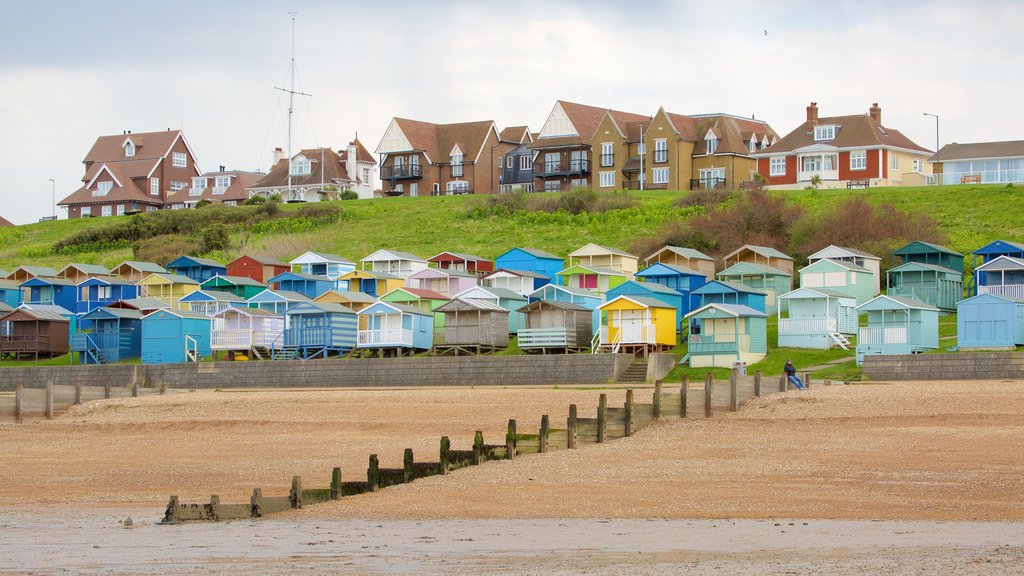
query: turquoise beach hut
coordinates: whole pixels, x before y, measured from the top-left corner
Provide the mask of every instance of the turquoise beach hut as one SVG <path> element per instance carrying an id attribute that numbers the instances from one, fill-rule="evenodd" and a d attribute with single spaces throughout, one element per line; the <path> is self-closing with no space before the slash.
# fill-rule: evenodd
<path id="1" fill-rule="evenodd" d="M 185 310 L 162 309 L 154 312 L 142 318 L 142 330 L 141 353 L 143 364 L 154 364 L 198 362 L 204 357 L 211 354 L 210 346 L 212 319 L 203 314 Z"/>
<path id="2" fill-rule="evenodd" d="M 884 295 L 880 295 L 857 307 L 858 314 L 867 314 L 867 325 L 859 328 L 856 351 L 857 355 L 857 364 L 861 365 L 866 355 L 892 355 L 917 353 L 938 349 L 938 308 L 913 299 Z"/>

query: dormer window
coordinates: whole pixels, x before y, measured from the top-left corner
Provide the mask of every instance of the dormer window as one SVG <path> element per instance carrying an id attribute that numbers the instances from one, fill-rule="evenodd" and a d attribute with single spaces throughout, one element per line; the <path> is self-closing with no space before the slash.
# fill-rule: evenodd
<path id="1" fill-rule="evenodd" d="M 311 174 L 311 161 L 303 156 L 298 156 L 291 162 L 290 175 L 307 175 Z"/>
<path id="2" fill-rule="evenodd" d="M 756 136 L 751 138 L 748 142 L 748 149 L 750 153 L 755 152 L 756 148 L 756 142 L 757 144 Z"/>
<path id="3" fill-rule="evenodd" d="M 707 154 L 715 154 L 717 149 L 718 143 L 718 139 L 714 137 L 711 137 L 706 140 Z"/>
<path id="4" fill-rule="evenodd" d="M 834 140 L 837 126 L 831 125 L 822 125 L 820 126 L 815 126 L 814 133 L 814 141 L 821 141 Z"/>
<path id="5" fill-rule="evenodd" d="M 462 151 L 457 144 L 452 150 L 450 154 L 451 162 L 451 177 L 463 177 L 463 161 L 464 157 Z"/>
<path id="6" fill-rule="evenodd" d="M 93 195 L 96 196 L 106 196 L 111 190 L 113 185 L 113 181 L 101 181 L 97 183 L 97 187 Z"/>
<path id="7" fill-rule="evenodd" d="M 124 145 L 125 157 L 134 157 L 136 150 L 135 146 L 129 139 Z"/>

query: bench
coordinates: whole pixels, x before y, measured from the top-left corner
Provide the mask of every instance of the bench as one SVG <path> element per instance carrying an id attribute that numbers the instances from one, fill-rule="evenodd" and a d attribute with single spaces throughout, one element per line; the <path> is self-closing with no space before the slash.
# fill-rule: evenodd
<path id="1" fill-rule="evenodd" d="M 870 179 L 852 179 L 847 182 L 847 189 L 865 189 L 870 187 Z"/>
<path id="2" fill-rule="evenodd" d="M 960 177 L 960 184 L 981 184 L 981 174 L 966 174 Z"/>

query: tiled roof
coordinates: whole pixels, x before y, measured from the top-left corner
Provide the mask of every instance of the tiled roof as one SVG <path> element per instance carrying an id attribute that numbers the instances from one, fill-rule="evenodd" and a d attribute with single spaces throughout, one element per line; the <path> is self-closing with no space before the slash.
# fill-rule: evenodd
<path id="1" fill-rule="evenodd" d="M 0 217 L 0 226 L 13 226 L 15 225 L 5 218 L 1 216 Z"/>
<path id="2" fill-rule="evenodd" d="M 200 178 L 206 178 L 206 188 L 197 194 L 193 195 L 193 182 L 187 188 L 168 194 L 166 202 L 171 203 L 195 202 L 201 200 L 205 200 L 213 202 L 221 202 L 230 201 L 241 202 L 248 199 L 247 189 L 254 187 L 255 183 L 267 175 L 261 172 L 235 171 L 205 172 Z M 230 177 L 230 185 L 220 194 L 215 194 L 216 179 L 225 176 Z"/>
<path id="3" fill-rule="evenodd" d="M 155 160 L 163 157 L 180 134 L 180 130 L 167 130 L 169 131 L 100 136 L 82 161 L 87 163 L 92 162 L 97 163 L 121 160 L 125 159 L 123 144 L 128 138 L 132 141 L 136 149 L 132 160 Z M 150 166 L 154 165 L 151 161 Z"/>
<path id="4" fill-rule="evenodd" d="M 792 152 L 800 148 L 816 144 L 827 144 L 841 149 L 859 147 L 879 147 L 883 146 L 900 148 L 929 154 L 931 151 L 916 144 L 897 130 L 885 127 L 879 122 L 867 114 L 818 118 L 817 122 L 806 121 L 773 145 L 763 150 L 759 150 L 757 154 L 779 154 Z M 834 140 L 814 141 L 814 126 L 838 125 Z"/>
<path id="5" fill-rule="evenodd" d="M 697 155 L 707 154 L 707 150 L 705 137 L 710 130 L 719 140 L 715 154 L 727 153 L 745 155 L 750 154 L 749 146 L 745 142 L 744 134 L 756 134 L 758 141 L 766 134 L 770 137 L 776 136 L 774 130 L 764 122 L 756 120 L 741 118 L 725 114 L 715 114 L 711 115 L 694 115 L 696 143 L 692 154 Z"/>
<path id="6" fill-rule="evenodd" d="M 941 148 L 938 155 L 934 155 L 929 159 L 934 162 L 937 156 L 943 162 L 965 159 L 978 159 L 1024 157 L 1024 140 L 1011 141 L 970 143 L 953 143 L 945 145 Z"/>
<path id="7" fill-rule="evenodd" d="M 403 287 L 395 290 L 396 291 L 402 291 L 420 299 L 443 300 L 447 300 L 449 298 L 435 291 L 423 289 Z"/>
<path id="8" fill-rule="evenodd" d="M 321 183 L 330 184 L 340 181 L 348 182 L 349 178 L 345 165 L 334 150 L 327 148 L 315 148 L 299 150 L 293 157 L 303 156 L 310 161 L 310 173 L 302 175 L 291 175 L 291 183 L 293 187 L 320 187 Z M 288 185 L 289 177 L 290 162 L 288 158 L 283 158 L 275 164 L 269 172 L 251 185 L 249 189 L 276 188 Z"/>
<path id="9" fill-rule="evenodd" d="M 437 124 L 401 118 L 394 118 L 414 150 L 424 150 L 432 163 L 447 163 L 451 161 L 450 154 L 456 144 L 463 153 L 465 161 L 474 161 L 479 154 L 494 124 L 492 120 L 447 124 Z"/>
<path id="10" fill-rule="evenodd" d="M 356 139 L 349 143 L 349 146 L 355 146 L 356 150 L 356 162 L 366 162 L 376 164 L 376 161 L 372 155 L 359 140 L 357 137 Z M 340 161 L 347 161 L 348 151 L 347 149 L 337 151 Z"/>
<path id="11" fill-rule="evenodd" d="M 509 142 L 521 143 L 528 142 L 531 138 L 531 134 L 528 126 L 511 126 L 503 129 L 499 134 L 499 140 Z"/>

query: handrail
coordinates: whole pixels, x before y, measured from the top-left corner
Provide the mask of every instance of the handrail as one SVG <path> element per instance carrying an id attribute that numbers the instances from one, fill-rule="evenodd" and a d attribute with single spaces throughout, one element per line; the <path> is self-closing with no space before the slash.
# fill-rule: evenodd
<path id="1" fill-rule="evenodd" d="M 186 362 L 199 362 L 198 344 L 197 340 L 193 337 L 187 334 L 184 336 L 185 340 L 185 358 Z M 189 344 L 193 345 L 190 350 Z"/>

